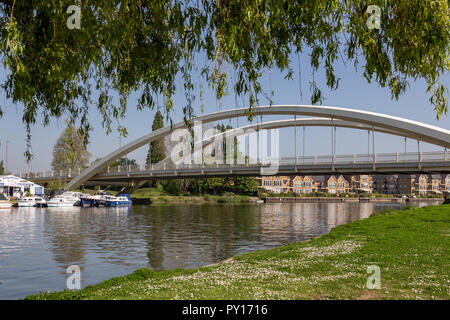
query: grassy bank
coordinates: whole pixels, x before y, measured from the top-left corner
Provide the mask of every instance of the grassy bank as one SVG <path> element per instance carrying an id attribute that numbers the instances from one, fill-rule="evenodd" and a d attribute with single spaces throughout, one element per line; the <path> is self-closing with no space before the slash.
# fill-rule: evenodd
<path id="1" fill-rule="evenodd" d="M 163 204 L 167 203 L 172 204 L 201 204 L 228 203 L 248 203 L 253 201 L 254 199 L 251 197 L 227 193 L 223 195 L 207 195 L 201 196 L 185 195 L 175 196 L 163 191 L 161 191 L 156 188 L 139 188 L 135 193 L 131 194 L 131 198 L 138 199 L 150 199 L 152 204 Z"/>
<path id="2" fill-rule="evenodd" d="M 127 276 L 114 278 L 78 291 L 68 291 L 44 294 L 27 297 L 31 299 L 372 299 L 450 299 L 450 204 L 423 208 L 410 208 L 400 211 L 387 210 L 374 215 L 369 218 L 336 227 L 330 233 L 318 238 L 273 249 L 259 251 L 238 256 L 228 261 L 211 266 L 188 270 L 180 269 L 158 272 L 143 268 Z M 368 276 L 367 267 L 371 265 L 379 266 L 381 273 L 381 289 L 367 289 L 366 284 Z"/>

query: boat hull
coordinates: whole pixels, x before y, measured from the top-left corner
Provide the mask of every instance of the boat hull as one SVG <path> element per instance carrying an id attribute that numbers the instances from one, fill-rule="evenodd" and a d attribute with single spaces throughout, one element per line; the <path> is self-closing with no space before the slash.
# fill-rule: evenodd
<path id="1" fill-rule="evenodd" d="M 130 206 L 132 205 L 132 201 L 128 200 L 129 201 L 117 201 L 111 200 L 113 201 L 108 201 L 106 202 L 106 206 L 116 207 L 121 206 Z"/>
<path id="2" fill-rule="evenodd" d="M 72 207 L 75 205 L 72 203 L 49 203 L 51 202 L 47 203 L 47 206 L 50 207 Z"/>
<path id="3" fill-rule="evenodd" d="M 12 203 L 8 202 L 0 202 L 0 209 L 7 209 L 12 207 Z"/>
<path id="4" fill-rule="evenodd" d="M 26 201 L 28 202 L 23 202 L 19 201 L 18 203 L 18 207 L 34 207 L 38 205 L 34 202 Z"/>

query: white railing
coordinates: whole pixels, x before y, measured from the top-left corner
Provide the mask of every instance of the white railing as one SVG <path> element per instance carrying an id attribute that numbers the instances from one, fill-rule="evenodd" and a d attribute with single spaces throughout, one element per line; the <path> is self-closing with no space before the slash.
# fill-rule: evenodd
<path id="1" fill-rule="evenodd" d="M 105 168 L 100 174 L 109 174 L 113 175 L 140 172 L 145 172 L 160 171 L 182 169 L 222 168 L 230 168 L 260 166 L 267 166 L 271 164 L 286 165 L 298 165 L 296 166 L 309 165 L 356 164 L 399 163 L 414 163 L 431 162 L 450 161 L 450 151 L 440 152 L 402 153 L 353 154 L 351 155 L 325 155 L 321 156 L 291 157 L 284 157 L 277 159 L 266 158 L 262 161 L 257 161 L 253 159 L 241 159 L 240 163 L 233 164 L 213 163 L 193 164 L 185 163 L 176 165 L 171 161 L 164 161 L 156 164 L 146 165 L 125 165 Z M 48 178 L 69 180 L 80 174 L 84 170 L 83 168 L 72 170 L 48 171 L 40 171 L 16 174 L 15 175 L 25 179 Z"/>

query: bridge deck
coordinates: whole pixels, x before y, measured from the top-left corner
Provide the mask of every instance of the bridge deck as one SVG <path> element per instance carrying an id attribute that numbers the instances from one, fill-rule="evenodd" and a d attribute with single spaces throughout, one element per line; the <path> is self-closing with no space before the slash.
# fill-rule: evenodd
<path id="1" fill-rule="evenodd" d="M 392 174 L 437 173 L 450 174 L 450 152 L 431 152 L 423 153 L 360 155 L 338 156 L 324 156 L 272 159 L 267 159 L 266 164 L 256 163 L 228 164 L 182 164 L 177 166 L 165 163 L 148 166 L 131 166 L 111 167 L 89 179 L 85 185 L 99 184 L 125 185 L 132 181 L 138 181 L 154 179 L 187 178 L 199 178 L 207 176 L 213 177 L 226 176 L 250 176 L 273 175 L 314 175 L 337 174 Z M 74 172 L 42 172 L 30 173 L 20 176 L 39 183 L 62 180 L 69 181 L 78 175 L 79 171 Z"/>

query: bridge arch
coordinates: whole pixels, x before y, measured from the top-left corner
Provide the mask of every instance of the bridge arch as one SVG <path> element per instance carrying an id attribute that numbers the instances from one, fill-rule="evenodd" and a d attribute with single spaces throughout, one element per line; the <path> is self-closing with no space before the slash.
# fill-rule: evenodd
<path id="1" fill-rule="evenodd" d="M 229 130 L 206 138 L 200 141 L 195 145 L 194 149 L 201 147 L 204 147 L 226 136 L 229 137 L 234 137 L 247 134 L 249 130 L 267 130 L 291 127 L 333 127 L 346 128 L 371 131 L 415 139 L 416 137 L 369 125 L 349 121 L 320 118 L 301 118 L 299 119 L 286 119 L 252 124 Z M 168 156 L 154 166 L 160 167 L 165 163 L 169 162 L 175 153 Z"/>
<path id="2" fill-rule="evenodd" d="M 450 148 L 450 130 L 445 129 L 415 121 L 393 116 L 377 113 L 353 109 L 322 106 L 300 105 L 275 105 L 269 106 L 254 107 L 252 111 L 254 115 L 289 115 L 310 116 L 324 118 L 326 122 L 332 119 L 334 124 L 339 120 L 349 123 L 358 124 L 362 125 L 366 130 L 368 128 L 380 131 L 384 130 L 389 133 L 416 139 L 442 147 Z M 177 129 L 186 128 L 184 121 L 180 121 L 172 126 L 168 126 L 154 131 L 135 140 L 114 151 L 96 162 L 90 167 L 86 169 L 73 179 L 68 185 L 69 189 L 77 188 L 92 177 L 107 167 L 110 163 L 127 154 L 153 141 L 157 140 L 166 136 Z M 221 120 L 247 116 L 248 108 L 241 108 L 212 113 L 200 116 L 193 119 L 193 121 L 207 123 Z"/>

